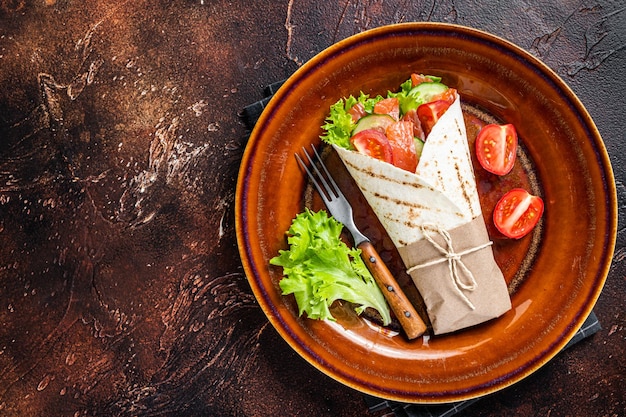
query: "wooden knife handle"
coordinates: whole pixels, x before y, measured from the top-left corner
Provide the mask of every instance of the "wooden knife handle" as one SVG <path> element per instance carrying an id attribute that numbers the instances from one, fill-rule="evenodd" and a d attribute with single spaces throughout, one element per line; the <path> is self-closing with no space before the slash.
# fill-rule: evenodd
<path id="1" fill-rule="evenodd" d="M 374 278 L 391 308 L 409 339 L 413 339 L 420 336 L 425 332 L 427 328 L 424 322 L 418 314 L 383 261 L 370 241 L 359 243 L 358 247 L 361 251 L 361 256 Z"/>

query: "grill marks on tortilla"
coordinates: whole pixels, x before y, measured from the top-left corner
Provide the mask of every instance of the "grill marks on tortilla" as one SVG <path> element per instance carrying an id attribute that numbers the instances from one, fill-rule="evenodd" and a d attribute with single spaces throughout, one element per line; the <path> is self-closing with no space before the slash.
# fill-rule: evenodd
<path id="1" fill-rule="evenodd" d="M 369 195 L 380 201 L 389 202 L 403 209 L 395 211 L 378 212 L 378 215 L 384 217 L 387 221 L 402 225 L 408 228 L 417 228 L 422 222 L 422 214 L 425 210 L 431 213 L 444 213 L 444 211 L 429 203 L 430 201 L 417 202 L 392 196 L 368 187 L 366 183 L 361 183 L 361 190 L 365 195 Z M 385 175 L 385 173 L 380 171 L 374 171 L 367 167 L 363 167 L 355 164 L 350 161 L 346 160 L 344 162 L 350 170 L 354 170 L 362 175 L 373 179 L 372 184 L 388 183 L 388 187 L 378 187 L 378 190 L 387 188 L 392 189 L 397 185 L 407 189 L 407 193 L 417 192 L 427 190 L 438 193 L 430 186 L 411 181 L 404 181 Z M 458 212 L 453 214 L 461 220 L 464 217 L 462 213 Z M 393 213 L 404 213 L 407 217 L 400 218 Z M 399 243 L 403 245 L 410 243 L 401 241 Z"/>
<path id="2" fill-rule="evenodd" d="M 454 163 L 455 169 L 459 183 L 460 184 L 464 200 L 472 214 L 473 219 L 482 213 L 479 206 L 477 209 L 473 204 L 472 195 L 476 194 L 476 184 L 472 166 L 469 167 L 471 176 L 466 176 L 462 174 L 462 170 L 457 161 Z M 459 124 L 459 120 L 454 120 L 458 135 L 458 137 L 466 137 L 463 130 Z M 471 156 L 469 153 L 469 148 L 466 147 L 467 153 L 467 161 L 471 161 Z"/>
<path id="3" fill-rule="evenodd" d="M 465 137 L 458 120 L 454 119 L 454 124 L 456 131 L 451 136 L 447 135 L 443 135 L 443 141 L 453 141 L 455 146 L 449 148 L 449 154 L 439 156 L 441 157 L 432 160 L 434 166 L 428 169 L 434 169 L 436 173 L 436 187 L 445 190 L 458 187 L 461 193 L 462 201 L 456 201 L 457 204 L 462 204 L 463 210 L 467 210 L 471 213 L 472 219 L 478 215 L 471 196 L 475 194 L 474 185 L 469 181 L 474 181 L 473 170 L 470 165 L 468 173 L 467 167 L 462 167 L 459 163 L 459 158 L 454 151 L 466 147 L 465 144 L 459 144 L 460 140 Z M 447 169 L 447 174 L 443 173 L 438 161 L 441 161 L 441 165 Z M 467 161 L 471 161 L 471 157 L 467 151 Z M 455 172 L 450 175 L 450 168 Z M 456 185 L 454 180 L 452 178 L 456 179 Z"/>
<path id="4" fill-rule="evenodd" d="M 451 185 L 450 180 L 451 175 L 444 175 L 439 165 L 439 160 L 443 160 L 445 158 L 449 158 L 454 163 L 450 164 L 443 162 L 443 166 L 453 166 L 456 178 L 463 195 L 463 199 L 466 204 L 466 207 L 471 210 L 472 203 L 471 202 L 470 192 L 468 192 L 468 187 L 471 187 L 467 180 L 463 174 L 463 171 L 458 162 L 458 160 L 455 156 L 453 148 L 450 148 L 449 155 L 441 155 L 441 159 L 433 159 L 434 164 L 434 168 L 436 172 L 436 182 L 442 189 L 446 189 Z M 443 136 L 444 141 L 449 141 L 453 140 L 458 147 L 458 138 L 451 138 L 447 135 Z M 457 131 L 459 137 L 463 137 L 463 134 L 457 121 L 454 120 Z"/>
<path id="5" fill-rule="evenodd" d="M 391 202 L 392 202 L 398 205 L 405 206 L 411 208 L 422 210 L 428 209 L 430 207 L 426 204 L 422 204 L 410 203 L 405 201 L 390 197 L 390 196 L 364 189 L 364 190 L 368 192 L 377 198 Z"/>
<path id="6" fill-rule="evenodd" d="M 458 163 L 455 163 L 455 170 L 457 174 L 464 200 L 468 207 L 472 213 L 472 217 L 476 217 L 476 213 L 472 209 L 472 203 L 470 195 L 467 188 L 472 186 L 464 179 L 459 166 Z"/>
<path id="7" fill-rule="evenodd" d="M 373 178 L 377 180 L 384 181 L 394 184 L 399 184 L 405 187 L 410 187 L 416 190 L 426 189 L 430 188 L 421 184 L 408 181 L 399 181 L 386 175 L 381 172 L 374 172 L 370 169 L 365 168 L 356 165 L 349 161 L 344 162 L 352 169 L 362 173 L 369 177 Z M 401 200 L 396 199 L 377 193 L 371 193 L 380 198 L 394 202 L 400 205 L 406 205 L 424 209 L 428 207 L 427 201 L 425 204 L 408 204 Z M 364 186 L 362 190 L 367 190 Z"/>
<path id="8" fill-rule="evenodd" d="M 471 211 L 472 205 L 470 194 L 467 188 L 473 186 L 468 182 L 468 178 L 463 175 L 460 167 L 458 161 L 455 161 L 454 166 L 457 176 L 463 195 L 463 197 Z M 459 137 L 463 137 L 465 136 L 459 124 L 459 121 L 455 119 L 455 126 Z M 471 157 L 468 153 L 467 157 L 469 162 L 471 159 Z M 474 218 L 475 213 L 472 213 Z M 471 179 L 475 181 L 473 177 Z"/>

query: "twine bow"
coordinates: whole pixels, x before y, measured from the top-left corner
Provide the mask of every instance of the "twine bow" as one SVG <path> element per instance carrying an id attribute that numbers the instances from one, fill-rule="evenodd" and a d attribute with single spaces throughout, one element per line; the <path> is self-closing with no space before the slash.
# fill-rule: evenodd
<path id="1" fill-rule="evenodd" d="M 442 257 L 412 267 L 407 270 L 409 274 L 413 271 L 445 262 L 447 262 L 450 273 L 450 277 L 457 292 L 470 308 L 474 311 L 475 307 L 462 290 L 472 291 L 476 289 L 478 285 L 471 270 L 469 270 L 462 260 L 462 256 L 472 253 L 492 245 L 491 240 L 485 243 L 458 253 L 454 251 L 452 239 L 449 232 L 434 224 L 427 223 L 420 226 L 422 232 L 426 240 L 433 245 L 434 248 L 441 253 Z M 432 236 L 431 231 L 439 234 L 445 242 L 447 249 L 436 242 Z M 466 279 L 461 278 L 463 274 Z"/>

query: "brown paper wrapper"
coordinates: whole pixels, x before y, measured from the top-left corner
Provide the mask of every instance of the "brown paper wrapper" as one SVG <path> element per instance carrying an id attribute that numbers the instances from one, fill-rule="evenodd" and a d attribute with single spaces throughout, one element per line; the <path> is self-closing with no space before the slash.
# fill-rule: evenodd
<path id="1" fill-rule="evenodd" d="M 448 231 L 453 247 L 451 251 L 441 233 L 429 229 L 429 236 L 444 250 L 458 254 L 465 253 L 458 260 L 450 260 L 434 245 L 426 239 L 398 248 L 400 254 L 416 286 L 424 300 L 435 335 L 444 334 L 482 323 L 499 316 L 512 308 L 507 286 L 501 271 L 495 261 L 491 246 L 482 247 L 490 242 L 483 217 L 479 216 L 470 222 Z M 451 274 L 451 262 L 456 262 L 457 274 L 462 283 L 469 284 L 473 275 L 475 284 L 473 289 L 464 289 L 455 283 L 454 278 Z M 472 273 L 469 277 L 463 265 Z M 417 265 L 423 265 L 418 269 L 410 270 Z M 435 260 L 441 263 L 432 264 Z"/>

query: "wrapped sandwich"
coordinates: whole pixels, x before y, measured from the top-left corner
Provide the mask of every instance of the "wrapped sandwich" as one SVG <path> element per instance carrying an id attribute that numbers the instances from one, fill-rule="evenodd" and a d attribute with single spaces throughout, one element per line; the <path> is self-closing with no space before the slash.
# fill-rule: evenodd
<path id="1" fill-rule="evenodd" d="M 439 78 L 414 74 L 401 88 L 399 92 L 371 98 L 363 93 L 357 98 L 351 97 L 338 101 L 331 109 L 322 139 L 333 146 L 396 247 L 408 272 L 424 300 L 434 334 L 444 334 L 475 325 L 500 316 L 511 308 L 509 293 L 502 273 L 495 261 L 481 209 L 459 97 L 455 90 L 444 85 Z"/>

